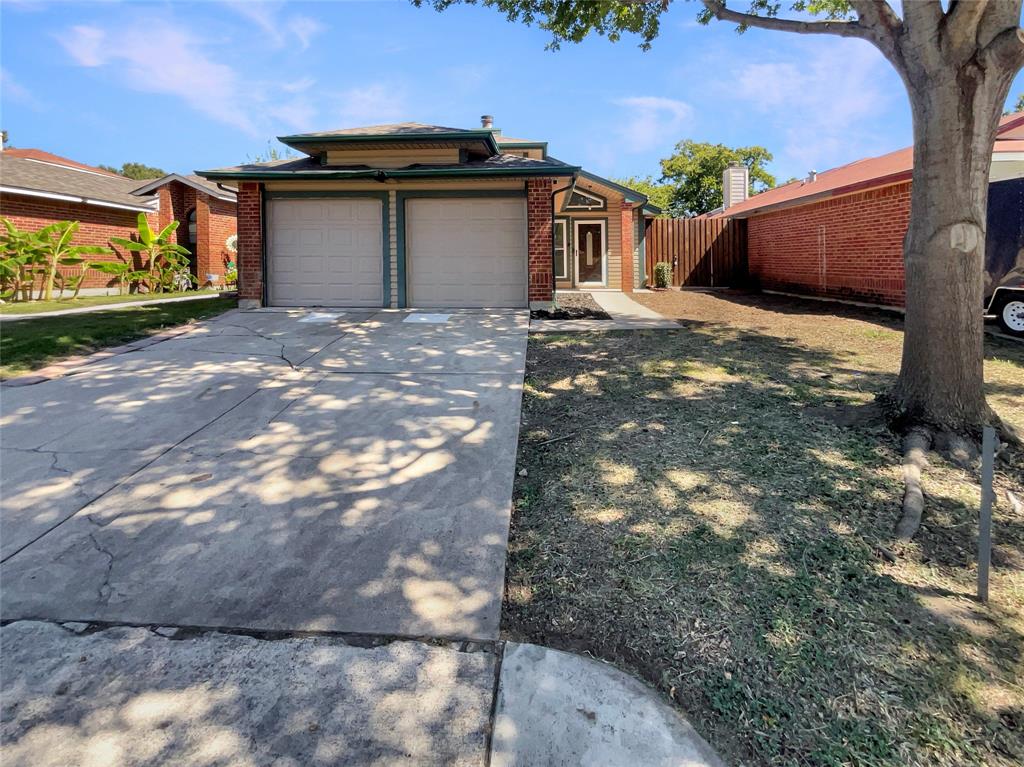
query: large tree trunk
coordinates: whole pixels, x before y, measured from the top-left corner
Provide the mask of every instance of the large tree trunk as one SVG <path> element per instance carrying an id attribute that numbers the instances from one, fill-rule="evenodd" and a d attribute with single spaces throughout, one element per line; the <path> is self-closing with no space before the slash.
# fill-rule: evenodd
<path id="1" fill-rule="evenodd" d="M 943 432 L 970 434 L 978 431 L 989 415 L 983 388 L 983 281 L 989 172 L 992 147 L 1008 83 L 986 81 L 985 72 L 971 63 L 939 79 L 934 71 L 917 83 L 912 75 L 907 80 L 914 122 L 914 159 L 910 223 L 904 245 L 906 277 L 906 318 L 902 362 L 893 398 L 899 421 L 907 428 L 922 426 Z"/>

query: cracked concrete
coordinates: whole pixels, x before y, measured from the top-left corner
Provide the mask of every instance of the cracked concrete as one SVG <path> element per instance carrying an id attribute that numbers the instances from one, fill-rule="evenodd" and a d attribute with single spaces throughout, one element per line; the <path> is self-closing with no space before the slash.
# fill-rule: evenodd
<path id="1" fill-rule="evenodd" d="M 666 728 L 649 764 L 717 765 L 662 708 L 627 698 L 645 722 L 606 703 L 585 726 L 556 717 L 565 676 L 582 691 L 618 689 L 597 664 L 575 670 L 571 655 L 553 671 L 546 654 L 515 651 L 515 671 L 502 665 L 498 633 L 528 323 L 525 313 L 457 311 L 446 326 L 404 323 L 407 312 L 346 312 L 332 324 L 300 323 L 301 310 L 224 315 L 165 341 L 79 367 L 74 375 L 4 391 L 0 526 L 3 580 L 0 732 L 6 765 L 84 764 L 483 765 L 498 757 L 508 764 L 638 764 L 622 741 L 630 732 Z M 501 751 L 489 751 L 499 722 Z M 553 712 L 551 722 L 538 722 L 536 711 Z"/>
<path id="2" fill-rule="evenodd" d="M 43 453 L 18 453 L 36 460 L 12 486 L 4 476 L 6 561 L 3 565 L 4 617 L 241 627 L 269 630 L 308 630 L 492 639 L 498 632 L 526 339 L 525 312 L 459 312 L 447 326 L 402 323 L 406 312 L 345 312 L 334 324 L 298 323 L 303 312 L 232 314 L 137 353 L 88 367 L 75 377 L 15 390 L 22 402 L 3 402 L 17 448 L 51 451 L 74 470 L 39 479 Z M 78 454 L 101 443 L 138 448 L 139 454 Z M 72 413 L 62 434 L 43 416 Z M 296 371 L 287 356 L 308 362 Z"/>

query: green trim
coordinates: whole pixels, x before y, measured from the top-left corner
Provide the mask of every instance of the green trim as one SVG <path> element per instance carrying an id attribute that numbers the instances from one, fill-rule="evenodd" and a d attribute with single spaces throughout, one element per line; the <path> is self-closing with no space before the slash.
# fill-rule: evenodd
<path id="1" fill-rule="evenodd" d="M 407 282 L 406 277 L 407 267 L 406 232 L 406 200 L 420 198 L 511 198 L 526 199 L 526 189 L 518 190 L 510 190 L 439 190 L 397 191 L 396 196 L 397 251 L 398 297 L 398 308 L 407 308 Z"/>
<path id="2" fill-rule="evenodd" d="M 610 180 L 581 169 L 580 174 L 585 178 L 592 181 L 606 186 L 624 195 L 628 201 L 647 204 L 648 198 L 641 193 Z"/>
<path id="3" fill-rule="evenodd" d="M 425 143 L 448 142 L 484 143 L 492 154 L 498 154 L 499 150 L 491 130 L 479 130 L 477 131 L 466 131 L 404 134 L 366 134 L 324 135 L 320 136 L 304 134 L 277 137 L 279 141 L 298 150 L 303 146 L 328 144 L 371 143 Z"/>
<path id="4" fill-rule="evenodd" d="M 319 171 L 270 171 L 240 172 L 230 171 L 222 172 L 214 170 L 197 172 L 197 174 L 210 180 L 242 180 L 268 182 L 279 180 L 376 180 L 382 183 L 388 179 L 415 178 L 443 178 L 454 177 L 477 178 L 508 177 L 550 177 L 571 176 L 581 170 L 576 166 L 558 166 L 546 168 L 465 168 L 397 170 Z"/>
<path id="5" fill-rule="evenodd" d="M 561 212 L 570 213 L 574 213 L 603 212 L 608 210 L 608 202 L 607 198 L 595 192 L 594 192 L 577 187 L 568 191 L 564 198 Z M 601 201 L 601 207 L 578 207 L 580 208 L 569 207 L 569 203 L 573 194 L 579 194 L 585 197 L 593 198 Z"/>
<path id="6" fill-rule="evenodd" d="M 265 234 L 266 228 L 266 201 L 277 199 L 347 198 L 360 199 L 376 199 L 382 203 L 382 266 L 383 270 L 382 287 L 382 308 L 389 308 L 391 291 L 390 248 L 390 210 L 389 197 L 388 192 L 327 190 L 319 191 L 270 191 L 263 187 L 264 210 L 263 223 Z M 269 281 L 265 270 L 264 275 L 264 295 L 269 299 Z M 264 262 L 266 265 L 266 241 L 264 233 Z"/>

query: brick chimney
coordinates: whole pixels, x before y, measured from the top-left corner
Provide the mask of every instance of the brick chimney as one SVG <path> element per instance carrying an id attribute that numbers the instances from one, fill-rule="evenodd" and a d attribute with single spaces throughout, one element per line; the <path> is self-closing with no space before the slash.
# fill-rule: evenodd
<path id="1" fill-rule="evenodd" d="M 481 125 L 483 129 L 493 129 L 493 115 L 482 115 L 480 119 L 481 119 Z"/>

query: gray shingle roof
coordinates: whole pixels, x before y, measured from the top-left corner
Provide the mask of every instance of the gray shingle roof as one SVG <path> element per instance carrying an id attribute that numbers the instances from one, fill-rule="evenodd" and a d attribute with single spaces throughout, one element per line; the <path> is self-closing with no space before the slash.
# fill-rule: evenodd
<path id="1" fill-rule="evenodd" d="M 151 207 L 155 200 L 153 196 L 138 197 L 132 191 L 140 185 L 137 180 L 85 171 L 24 158 L 6 157 L 0 152 L 0 184 L 4 187 L 51 193 L 93 201 L 110 203 L 135 208 Z"/>
<path id="2" fill-rule="evenodd" d="M 215 182 L 210 181 L 196 174 L 176 174 L 172 173 L 157 179 L 148 180 L 138 185 L 132 192 L 136 195 L 143 195 L 155 193 L 161 187 L 173 181 L 177 181 L 201 190 L 214 197 L 228 201 L 233 201 L 237 198 L 235 190 L 222 188 Z"/>
<path id="3" fill-rule="evenodd" d="M 342 136 L 427 136 L 431 134 L 469 132 L 464 129 L 425 124 L 416 122 L 398 123 L 359 127 L 293 135 L 288 138 L 308 138 L 312 139 Z"/>
<path id="4" fill-rule="evenodd" d="M 484 175 L 491 173 L 506 175 L 519 171 L 527 175 L 535 175 L 549 172 L 555 175 L 564 175 L 578 169 L 568 164 L 551 158 L 541 160 L 505 154 L 500 154 L 488 158 L 464 163 L 438 165 L 416 164 L 401 168 L 376 169 L 366 165 L 340 166 L 324 166 L 315 158 L 307 157 L 226 167 L 199 172 L 208 178 L 233 177 L 242 175 L 253 177 L 279 177 L 291 175 L 304 177 L 325 176 L 343 177 L 347 175 L 364 177 L 382 173 L 388 176 L 401 177 L 405 175 L 429 176 L 462 175 L 477 173 Z"/>

